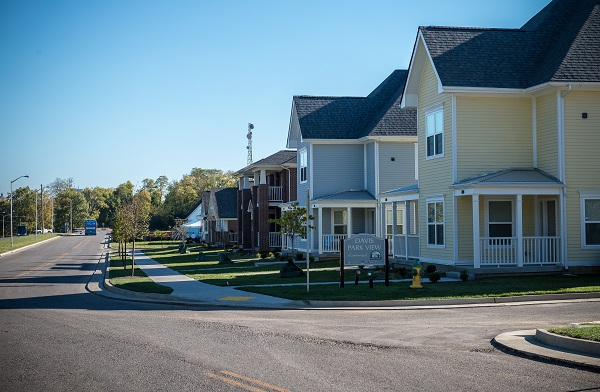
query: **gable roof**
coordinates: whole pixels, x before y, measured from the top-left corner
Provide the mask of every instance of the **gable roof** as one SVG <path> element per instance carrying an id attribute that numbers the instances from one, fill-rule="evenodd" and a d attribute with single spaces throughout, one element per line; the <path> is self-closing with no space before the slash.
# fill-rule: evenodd
<path id="1" fill-rule="evenodd" d="M 525 184 L 536 185 L 562 185 L 561 181 L 555 177 L 539 169 L 515 168 L 509 168 L 466 179 L 456 183 L 451 187 L 456 187 L 460 188 L 465 186 L 482 185 L 499 185 L 516 184 L 521 185 Z"/>
<path id="2" fill-rule="evenodd" d="M 253 163 L 239 170 L 237 173 L 238 174 L 252 173 L 253 169 L 264 167 L 296 167 L 297 161 L 297 152 L 294 150 L 281 150 L 271 155 Z"/>
<path id="3" fill-rule="evenodd" d="M 237 194 L 238 188 L 224 188 L 220 189 L 215 189 L 214 194 L 217 206 L 217 213 L 218 219 L 226 219 L 237 218 Z"/>
<path id="4" fill-rule="evenodd" d="M 435 68 L 442 86 L 460 87 L 524 89 L 550 82 L 600 82 L 600 0 L 554 0 L 519 29 L 490 29 L 455 27 L 420 27 L 417 41 L 422 37 Z"/>
<path id="5" fill-rule="evenodd" d="M 367 97 L 334 97 L 312 96 L 293 96 L 293 108 L 296 112 L 303 139 L 358 139 L 369 136 L 416 136 L 416 112 L 411 109 L 402 109 L 394 103 L 399 102 L 407 74 L 407 70 L 395 70 L 374 90 Z"/>

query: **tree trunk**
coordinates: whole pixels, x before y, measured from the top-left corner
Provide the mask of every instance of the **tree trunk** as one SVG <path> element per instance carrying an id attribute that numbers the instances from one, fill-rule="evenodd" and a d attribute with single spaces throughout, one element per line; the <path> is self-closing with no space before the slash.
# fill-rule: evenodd
<path id="1" fill-rule="evenodd" d="M 127 242 L 125 241 L 124 240 L 123 255 L 123 266 L 124 270 L 126 269 L 126 265 L 127 249 L 127 245 L 126 247 Z"/>
<path id="2" fill-rule="evenodd" d="M 134 259 L 135 245 L 135 239 L 133 239 L 132 244 L 132 248 L 131 265 L 131 277 L 134 277 L 134 271 L 135 263 Z"/>

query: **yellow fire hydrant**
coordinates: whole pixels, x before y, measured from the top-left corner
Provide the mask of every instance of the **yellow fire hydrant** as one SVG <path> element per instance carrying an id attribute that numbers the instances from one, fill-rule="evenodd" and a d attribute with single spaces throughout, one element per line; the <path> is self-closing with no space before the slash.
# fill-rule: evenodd
<path id="1" fill-rule="evenodd" d="M 421 281 L 421 272 L 420 274 L 421 269 L 421 265 L 419 261 L 418 260 L 414 262 L 413 267 L 413 282 L 410 288 L 422 288 Z"/>

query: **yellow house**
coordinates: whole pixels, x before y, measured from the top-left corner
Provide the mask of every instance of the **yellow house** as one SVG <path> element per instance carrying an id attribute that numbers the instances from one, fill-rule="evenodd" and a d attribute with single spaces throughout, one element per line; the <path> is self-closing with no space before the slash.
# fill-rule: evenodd
<path id="1" fill-rule="evenodd" d="M 417 148 L 418 185 L 379 194 L 378 200 L 383 204 L 402 207 L 402 217 L 396 215 L 397 207 L 390 208 L 395 254 L 427 262 L 478 269 L 503 267 L 506 271 L 555 270 L 600 266 L 600 44 L 600 3 L 596 0 L 554 0 L 519 29 L 493 29 L 438 27 L 420 27 L 417 35 L 401 106 L 417 109 Z M 399 235 L 395 229 L 399 220 L 406 229 Z"/>

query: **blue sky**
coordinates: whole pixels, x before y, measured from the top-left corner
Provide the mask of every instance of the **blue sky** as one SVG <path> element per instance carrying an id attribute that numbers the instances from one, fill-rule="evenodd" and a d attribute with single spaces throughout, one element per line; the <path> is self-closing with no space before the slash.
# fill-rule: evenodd
<path id="1" fill-rule="evenodd" d="M 395 69 L 407 69 L 419 25 L 519 28 L 550 0 L 430 0 L 426 2 L 397 0 L 365 0 L 249 1 L 226 0 L 202 1 L 109 0 L 69 1 L 3 0 L 0 4 L 0 193 L 8 194 L 11 180 L 26 174 L 31 178 L 17 181 L 13 187 L 46 185 L 56 178 L 73 178 L 76 187 L 115 187 L 128 180 L 138 185 L 144 179 L 165 175 L 171 180 L 179 179 L 194 167 L 237 171 L 246 165 L 247 123 L 254 123 L 253 154 L 254 161 L 285 148 L 293 95 L 365 96 Z"/>

